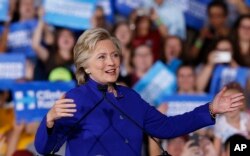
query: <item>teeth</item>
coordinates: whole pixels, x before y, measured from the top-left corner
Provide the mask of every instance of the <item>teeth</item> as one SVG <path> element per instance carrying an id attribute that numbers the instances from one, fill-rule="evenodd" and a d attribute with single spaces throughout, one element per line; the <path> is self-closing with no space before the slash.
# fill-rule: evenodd
<path id="1" fill-rule="evenodd" d="M 105 72 L 111 73 L 115 71 L 116 70 L 109 70 Z"/>

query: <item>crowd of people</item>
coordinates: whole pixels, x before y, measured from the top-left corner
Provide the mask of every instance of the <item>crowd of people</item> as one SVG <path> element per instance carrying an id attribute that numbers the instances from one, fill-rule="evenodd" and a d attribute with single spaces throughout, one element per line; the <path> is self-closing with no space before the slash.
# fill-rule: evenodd
<path id="1" fill-rule="evenodd" d="M 133 10 L 127 18 L 116 12 L 114 22 L 112 23 L 106 19 L 104 10 L 101 6 L 97 6 L 91 19 L 92 28 L 102 27 L 107 30 L 120 41 L 122 49 L 122 60 L 120 69 L 119 84 L 133 87 L 150 69 L 156 61 L 162 61 L 170 71 L 176 75 L 177 89 L 175 94 L 182 95 L 193 95 L 208 94 L 212 92 L 213 76 L 220 65 L 234 71 L 240 68 L 250 69 L 250 7 L 246 4 L 244 0 L 214 0 L 209 3 L 206 11 L 207 15 L 206 24 L 199 30 L 188 27 L 185 23 L 184 12 L 176 5 L 172 4 L 172 0 L 148 0 L 142 8 L 138 8 Z M 9 17 L 7 21 L 1 23 L 0 44 L 0 53 L 16 53 L 9 42 L 14 42 L 21 39 L 11 35 L 9 29 L 12 24 L 28 21 L 34 21 L 35 26 L 32 31 L 32 35 L 28 36 L 33 53 L 24 52 L 26 56 L 26 68 L 25 77 L 19 81 L 66 81 L 75 80 L 75 69 L 73 65 L 73 49 L 77 38 L 83 31 L 76 30 L 61 26 L 55 26 L 47 24 L 43 17 L 46 12 L 38 0 L 10 0 L 9 13 Z M 164 147 L 172 156 L 229 156 L 229 142 L 232 140 L 243 139 L 250 139 L 250 117 L 249 112 L 250 100 L 250 78 L 246 77 L 240 82 L 237 78 L 229 79 L 230 73 L 224 77 L 228 94 L 233 93 L 242 92 L 246 95 L 245 106 L 239 110 L 222 115 L 217 117 L 215 126 L 202 129 L 186 136 L 182 136 L 166 140 L 159 140 Z M 4 155 L 8 156 L 17 155 L 31 156 L 35 154 L 33 142 L 39 123 L 16 123 L 12 99 L 10 91 L 6 90 L 0 90 L 0 156 Z M 152 140 L 145 137 L 144 142 L 143 154 L 152 156 L 160 154 L 160 149 Z M 168 108 L 168 103 L 163 103 L 157 109 L 165 115 Z M 196 139 L 191 138 L 196 135 Z"/>

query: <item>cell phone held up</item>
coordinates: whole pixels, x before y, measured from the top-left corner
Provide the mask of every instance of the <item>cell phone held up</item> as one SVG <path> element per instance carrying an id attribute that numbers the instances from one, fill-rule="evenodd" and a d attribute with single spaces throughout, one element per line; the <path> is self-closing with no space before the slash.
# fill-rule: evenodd
<path id="1" fill-rule="evenodd" d="M 227 51 L 216 51 L 213 57 L 214 64 L 215 63 L 230 63 L 232 59 L 232 56 L 231 52 Z"/>

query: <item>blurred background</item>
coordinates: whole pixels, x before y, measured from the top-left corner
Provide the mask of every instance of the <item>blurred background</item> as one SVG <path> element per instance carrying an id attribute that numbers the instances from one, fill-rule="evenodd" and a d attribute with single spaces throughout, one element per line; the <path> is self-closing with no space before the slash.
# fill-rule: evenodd
<path id="1" fill-rule="evenodd" d="M 242 140 L 250 138 L 250 118 L 249 114 L 250 100 L 250 79 L 249 75 L 250 61 L 250 0 L 111 0 L 0 0 L 0 156 L 32 156 L 36 154 L 33 143 L 36 131 L 43 117 L 54 102 L 70 89 L 76 86 L 73 59 L 73 48 L 78 36 L 88 29 L 100 27 L 106 29 L 120 40 L 122 48 L 122 60 L 119 79 L 117 83 L 133 88 L 151 105 L 156 107 L 162 113 L 169 116 L 181 114 L 189 111 L 200 105 L 209 102 L 218 91 L 225 85 L 228 89 L 226 94 L 238 92 L 243 92 L 246 97 L 244 107 L 236 111 L 217 116 L 215 125 L 204 128 L 191 134 L 166 140 L 159 140 L 163 146 L 172 156 L 229 156 L 229 142 L 233 140 Z M 160 154 L 160 150 L 156 144 L 145 135 L 143 142 L 142 156 L 154 156 Z M 58 153 L 64 155 L 65 144 Z"/>

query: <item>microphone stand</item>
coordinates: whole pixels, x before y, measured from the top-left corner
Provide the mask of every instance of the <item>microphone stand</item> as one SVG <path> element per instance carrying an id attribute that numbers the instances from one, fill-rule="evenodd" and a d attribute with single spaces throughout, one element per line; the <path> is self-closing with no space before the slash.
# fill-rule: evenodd
<path id="1" fill-rule="evenodd" d="M 133 119 L 122 110 L 111 101 L 107 98 L 106 94 L 104 92 L 104 99 L 110 104 L 117 110 L 125 116 L 135 125 L 146 134 L 156 143 L 161 150 L 163 152 L 158 156 L 172 156 L 166 151 L 165 151 L 161 144 L 153 137 L 147 133 L 141 125 L 140 125 Z"/>

